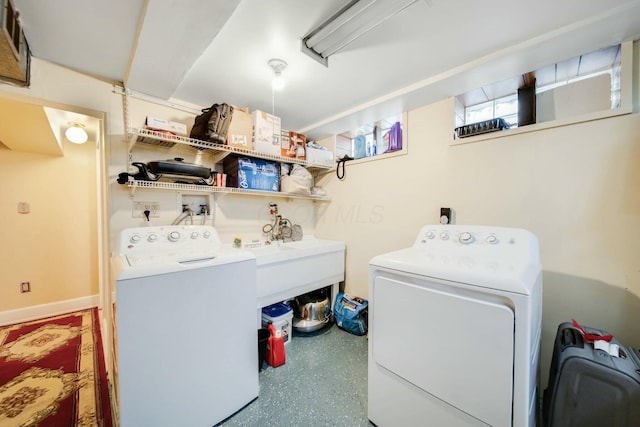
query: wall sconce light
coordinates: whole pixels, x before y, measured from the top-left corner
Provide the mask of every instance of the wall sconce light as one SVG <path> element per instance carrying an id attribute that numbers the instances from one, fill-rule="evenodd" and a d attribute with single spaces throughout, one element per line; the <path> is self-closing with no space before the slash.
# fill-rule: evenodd
<path id="1" fill-rule="evenodd" d="M 273 71 L 272 82 L 272 90 L 281 90 L 284 88 L 285 84 L 284 80 L 282 76 L 282 71 L 286 68 L 288 64 L 284 61 L 280 59 L 271 59 L 267 62 Z"/>
<path id="2" fill-rule="evenodd" d="M 73 122 L 69 122 L 69 126 L 65 132 L 65 137 L 71 142 L 77 144 L 82 144 L 86 142 L 88 138 L 88 135 L 84 128 L 86 127 L 81 124 Z"/>

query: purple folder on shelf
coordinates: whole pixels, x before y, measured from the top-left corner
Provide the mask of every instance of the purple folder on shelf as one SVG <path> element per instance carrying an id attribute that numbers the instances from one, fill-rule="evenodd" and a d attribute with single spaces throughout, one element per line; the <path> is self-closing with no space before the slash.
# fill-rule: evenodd
<path id="1" fill-rule="evenodd" d="M 388 152 L 400 150 L 402 149 L 402 131 L 400 122 L 395 122 L 389 131 L 389 147 L 387 151 Z"/>

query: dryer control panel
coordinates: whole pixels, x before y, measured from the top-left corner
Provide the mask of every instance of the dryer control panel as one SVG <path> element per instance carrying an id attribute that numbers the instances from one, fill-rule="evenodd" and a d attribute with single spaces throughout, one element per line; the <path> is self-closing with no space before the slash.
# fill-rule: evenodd
<path id="1" fill-rule="evenodd" d="M 443 225 L 423 226 L 417 237 L 415 245 L 423 244 L 431 242 L 449 242 L 453 244 L 487 244 L 491 245 L 504 244 L 516 244 L 518 241 L 522 243 L 526 242 L 530 233 L 525 230 L 508 228 L 481 226 Z"/>
<path id="2" fill-rule="evenodd" d="M 529 258 L 532 253 L 538 253 L 538 245 L 537 238 L 530 232 L 524 229 L 484 226 L 446 225 L 425 225 L 420 231 L 412 247 L 428 249 L 442 253 L 454 251 L 459 254 L 463 247 L 469 247 L 464 253 L 480 255 L 485 254 L 494 256 L 501 254 L 508 258 L 516 257 Z"/>
<path id="3" fill-rule="evenodd" d="M 482 243 L 493 244 L 498 244 L 500 241 L 496 233 L 492 232 L 485 235 L 476 231 L 442 230 L 427 230 L 423 237 L 419 243 L 425 243 L 429 240 L 439 239 L 442 240 L 450 240 L 462 244 Z"/>

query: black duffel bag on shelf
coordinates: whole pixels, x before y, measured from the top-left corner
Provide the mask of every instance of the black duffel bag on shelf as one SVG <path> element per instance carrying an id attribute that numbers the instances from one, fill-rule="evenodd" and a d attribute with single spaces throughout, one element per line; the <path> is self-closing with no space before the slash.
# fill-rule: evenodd
<path id="1" fill-rule="evenodd" d="M 228 130 L 232 117 L 233 111 L 233 107 L 225 103 L 221 104 L 214 104 L 209 108 L 202 109 L 202 114 L 198 115 L 195 119 L 194 125 L 190 133 L 190 138 L 217 143 L 218 144 L 225 144 Z"/>

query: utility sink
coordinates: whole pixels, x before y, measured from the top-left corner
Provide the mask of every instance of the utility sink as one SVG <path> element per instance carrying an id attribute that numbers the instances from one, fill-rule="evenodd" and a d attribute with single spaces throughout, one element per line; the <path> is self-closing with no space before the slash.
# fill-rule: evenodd
<path id="1" fill-rule="evenodd" d="M 274 255 L 281 254 L 286 251 L 292 249 L 292 247 L 282 245 L 274 244 L 271 245 L 260 246 L 258 247 L 247 248 L 245 249 L 253 253 L 258 257 L 262 258 L 264 261 L 265 257 Z"/>
<path id="2" fill-rule="evenodd" d="M 345 242 L 319 239 L 312 236 L 306 236 L 303 240 L 290 242 L 275 242 L 270 245 L 247 249 L 256 255 L 258 308 L 289 299 L 297 296 L 323 287 L 337 284 L 344 280 L 345 262 Z"/>

